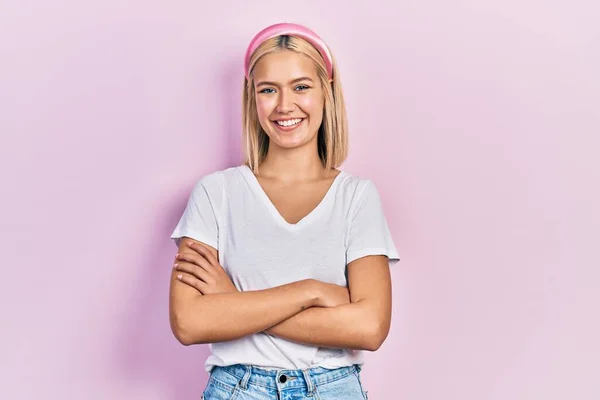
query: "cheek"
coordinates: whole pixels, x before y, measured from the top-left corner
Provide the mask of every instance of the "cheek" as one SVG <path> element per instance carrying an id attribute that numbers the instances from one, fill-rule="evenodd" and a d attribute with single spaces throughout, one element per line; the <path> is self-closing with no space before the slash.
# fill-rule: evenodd
<path id="1" fill-rule="evenodd" d="M 256 107 L 258 116 L 260 120 L 262 120 L 269 117 L 272 113 L 275 107 L 274 101 L 272 99 L 268 99 L 257 97 L 255 101 L 256 101 Z"/>
<path id="2" fill-rule="evenodd" d="M 318 96 L 308 96 L 300 98 L 298 105 L 303 111 L 307 113 L 311 116 L 313 120 L 317 119 L 318 120 L 322 118 L 323 109 L 324 103 L 322 97 Z"/>

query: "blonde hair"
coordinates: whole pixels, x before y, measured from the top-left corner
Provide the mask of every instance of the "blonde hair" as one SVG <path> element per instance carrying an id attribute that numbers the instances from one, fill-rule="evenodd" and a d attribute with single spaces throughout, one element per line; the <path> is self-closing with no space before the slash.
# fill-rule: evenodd
<path id="1" fill-rule="evenodd" d="M 333 72 L 332 77 L 334 82 L 330 82 L 325 64 L 322 56 L 309 42 L 299 37 L 287 35 L 281 35 L 267 40 L 261 44 L 251 56 L 249 63 L 249 78 L 244 78 L 242 116 L 244 151 L 244 163 L 255 172 L 266 156 L 269 144 L 269 138 L 260 124 L 257 113 L 254 91 L 254 81 L 252 72 L 257 62 L 265 55 L 276 51 L 289 50 L 305 55 L 312 59 L 317 68 L 317 73 L 323 90 L 324 100 L 323 120 L 318 132 L 318 153 L 324 167 L 328 170 L 339 166 L 347 159 L 348 149 L 348 127 L 346 110 L 337 65 L 332 55 Z"/>

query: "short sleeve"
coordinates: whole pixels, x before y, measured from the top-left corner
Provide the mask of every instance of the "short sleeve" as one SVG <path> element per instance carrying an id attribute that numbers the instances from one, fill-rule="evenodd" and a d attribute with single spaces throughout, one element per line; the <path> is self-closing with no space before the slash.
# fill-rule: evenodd
<path id="1" fill-rule="evenodd" d="M 399 261 L 399 256 L 387 223 L 379 193 L 374 183 L 367 179 L 363 185 L 363 189 L 358 189 L 359 192 L 357 200 L 350 213 L 350 225 L 349 229 L 346 253 L 346 262 L 347 264 L 359 258 L 370 255 L 384 255 L 388 257 L 390 266 Z"/>
<path id="2" fill-rule="evenodd" d="M 193 187 L 182 215 L 171 236 L 177 246 L 179 246 L 180 239 L 185 236 L 209 245 L 218 250 L 218 238 L 219 234 L 218 221 L 218 216 L 219 210 L 218 203 L 220 192 L 213 176 L 208 176 L 198 181 Z"/>

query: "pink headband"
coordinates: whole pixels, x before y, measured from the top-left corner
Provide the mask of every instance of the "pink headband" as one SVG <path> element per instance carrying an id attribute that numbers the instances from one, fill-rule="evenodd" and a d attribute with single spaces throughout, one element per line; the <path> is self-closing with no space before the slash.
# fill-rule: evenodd
<path id="1" fill-rule="evenodd" d="M 310 43 L 319 51 L 325 62 L 329 78 L 332 79 L 333 74 L 332 59 L 331 55 L 325 43 L 316 33 L 301 25 L 290 23 L 280 23 L 269 26 L 261 31 L 253 38 L 248 47 L 245 56 L 244 68 L 246 78 L 249 78 L 249 63 L 251 56 L 258 47 L 265 41 L 276 36 L 285 35 L 297 36 L 308 41 Z"/>

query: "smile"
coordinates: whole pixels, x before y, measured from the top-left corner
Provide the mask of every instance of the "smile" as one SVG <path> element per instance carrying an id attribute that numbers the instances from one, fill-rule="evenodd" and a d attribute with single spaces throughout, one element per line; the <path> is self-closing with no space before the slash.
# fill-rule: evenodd
<path id="1" fill-rule="evenodd" d="M 289 127 L 294 126 L 301 122 L 304 119 L 300 118 L 296 118 L 296 119 L 285 120 L 281 120 L 275 121 L 277 125 L 285 127 Z"/>

